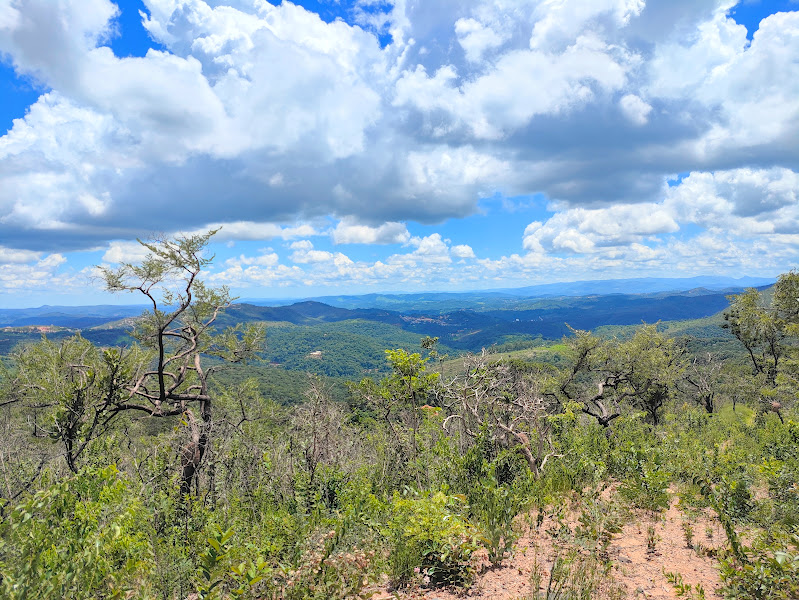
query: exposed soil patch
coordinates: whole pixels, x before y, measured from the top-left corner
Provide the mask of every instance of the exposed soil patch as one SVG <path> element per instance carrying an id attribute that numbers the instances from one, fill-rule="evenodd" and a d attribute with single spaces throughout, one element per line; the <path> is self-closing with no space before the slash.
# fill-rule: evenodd
<path id="1" fill-rule="evenodd" d="M 625 511 L 621 531 L 613 534 L 609 545 L 601 551 L 597 565 L 610 565 L 592 597 L 610 599 L 668 599 L 679 598 L 673 586 L 664 573 L 680 574 L 684 583 L 703 587 L 707 599 L 722 597 L 716 591 L 721 585 L 716 559 L 711 556 L 725 543 L 724 533 L 716 519 L 706 512 L 688 514 L 680 508 L 675 497 L 668 509 L 660 513 L 641 511 Z M 535 599 L 533 576 L 536 572 L 543 576 L 541 586 L 546 587 L 555 558 L 569 556 L 569 551 L 577 554 L 573 562 L 590 561 L 591 551 L 576 543 L 573 533 L 579 526 L 580 506 L 571 507 L 560 520 L 550 515 L 545 517 L 538 527 L 534 527 L 535 517 L 521 520 L 519 524 L 526 532 L 519 540 L 514 555 L 505 559 L 500 567 L 490 568 L 485 554 L 475 556 L 478 576 L 469 590 L 415 589 L 391 591 L 384 587 L 374 596 L 373 600 L 396 598 L 403 600 L 454 600 L 460 598 L 511 600 Z"/>

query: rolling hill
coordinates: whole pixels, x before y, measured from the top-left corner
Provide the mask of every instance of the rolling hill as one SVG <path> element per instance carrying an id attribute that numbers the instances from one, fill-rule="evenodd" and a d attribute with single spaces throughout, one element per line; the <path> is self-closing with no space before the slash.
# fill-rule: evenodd
<path id="1" fill-rule="evenodd" d="M 695 288 L 676 292 L 664 291 L 646 294 L 594 294 L 579 296 L 512 296 L 500 292 L 485 294 L 406 295 L 398 298 L 398 305 L 409 304 L 410 309 L 394 310 L 373 306 L 350 308 L 308 300 L 281 306 L 264 306 L 239 302 L 228 308 L 218 319 L 218 327 L 253 322 L 267 323 L 268 346 L 263 359 L 284 369 L 309 372 L 334 377 L 356 378 L 386 369 L 384 349 L 401 347 L 417 352 L 421 336 L 434 336 L 440 338 L 441 352 L 452 356 L 465 351 L 476 352 L 489 347 L 527 347 L 546 340 L 558 340 L 569 333 L 569 327 L 588 330 L 621 328 L 646 322 L 683 323 L 702 339 L 718 338 L 714 343 L 722 345 L 729 343 L 729 335 L 718 327 L 719 313 L 728 306 L 727 293 L 738 290 Z M 8 354 L 17 343 L 38 339 L 44 334 L 57 339 L 77 332 L 98 345 L 123 345 L 131 341 L 127 334 L 143 306 L 96 306 L 92 307 L 49 307 L 0 311 L 0 355 Z M 376 297 L 360 297 L 363 304 L 379 303 Z M 712 319 L 700 324 L 697 319 Z"/>

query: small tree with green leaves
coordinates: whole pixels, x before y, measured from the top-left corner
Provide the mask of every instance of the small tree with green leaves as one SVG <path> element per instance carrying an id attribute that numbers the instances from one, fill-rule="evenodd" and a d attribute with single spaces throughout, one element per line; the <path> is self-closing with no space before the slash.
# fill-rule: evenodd
<path id="1" fill-rule="evenodd" d="M 141 264 L 123 263 L 117 268 L 102 267 L 101 271 L 107 290 L 114 292 L 128 292 L 143 295 L 152 308 L 140 318 L 132 334 L 142 347 L 153 353 L 154 357 L 148 368 L 140 370 L 127 382 L 125 398 L 118 403 L 117 410 L 138 411 L 155 417 L 182 416 L 191 439 L 181 450 L 181 493 L 188 494 L 198 468 L 207 452 L 210 441 L 213 399 L 209 391 L 209 376 L 217 366 L 207 367 L 202 357 L 214 357 L 230 363 L 242 362 L 262 349 L 265 331 L 262 325 L 237 326 L 219 333 L 214 326 L 219 314 L 234 301 L 227 287 L 208 287 L 200 278 L 201 273 L 214 259 L 206 254 L 206 247 L 215 230 L 203 234 L 171 238 L 157 238 L 150 242 L 139 241 L 149 252 Z M 193 407 L 197 408 L 200 417 L 195 416 Z"/>
<path id="2" fill-rule="evenodd" d="M 776 386 L 776 376 L 785 352 L 783 341 L 785 336 L 784 323 L 772 306 L 768 306 L 759 292 L 752 287 L 741 294 L 729 297 L 730 307 L 724 314 L 725 323 L 723 327 L 727 328 L 744 346 L 750 359 L 755 375 L 762 376 L 767 386 L 772 387 Z"/>
<path id="3" fill-rule="evenodd" d="M 103 469 L 87 469 L 79 474 L 40 490 L 13 508 L 5 518 L 0 518 L 0 598 L 12 600 L 51 600 L 95 598 L 151 598 L 152 543 L 146 528 L 148 520 L 142 500 L 130 492 L 127 482 L 112 465 Z"/>
<path id="4" fill-rule="evenodd" d="M 187 494 L 210 444 L 213 399 L 209 387 L 209 376 L 226 363 L 237 363 L 255 355 L 262 347 L 265 331 L 262 325 L 238 326 L 219 331 L 214 327 L 218 316 L 233 300 L 227 288 L 207 287 L 199 277 L 214 258 L 204 251 L 215 230 L 204 234 L 141 242 L 149 254 L 140 264 L 123 263 L 116 268 L 100 267 L 108 291 L 140 293 L 151 304 L 151 310 L 138 319 L 131 335 L 137 341 L 126 348 L 100 349 L 78 335 L 57 343 L 46 339 L 22 349 L 16 355 L 16 371 L 5 388 L 2 406 L 20 405 L 33 412 L 33 435 L 43 437 L 48 436 L 60 441 L 68 467 L 77 473 L 80 458 L 91 441 L 106 431 L 118 415 L 136 413 L 158 418 L 181 416 L 191 439 L 181 449 L 181 492 Z"/>
<path id="5" fill-rule="evenodd" d="M 683 368 L 682 353 L 674 340 L 669 338 L 654 325 L 643 325 L 627 340 L 604 340 L 588 332 L 575 330 L 573 336 L 565 341 L 569 346 L 569 364 L 555 380 L 549 382 L 547 394 L 565 404 L 577 402 L 582 412 L 592 417 L 606 429 L 610 423 L 621 415 L 624 404 L 630 404 L 645 411 L 654 425 L 659 422 L 661 411 L 671 389 Z"/>
<path id="6" fill-rule="evenodd" d="M 144 368 L 147 356 L 137 347 L 126 349 L 101 349 L 77 334 L 58 343 L 44 337 L 41 342 L 22 347 L 13 357 L 17 369 L 7 396 L 6 405 L 19 404 L 30 414 L 31 434 L 35 437 L 50 437 L 61 444 L 64 457 L 70 470 L 77 473 L 80 459 L 90 442 L 106 431 L 120 411 L 128 395 L 126 388 L 135 372 Z"/>
<path id="7" fill-rule="evenodd" d="M 430 358 L 422 358 L 421 353 L 411 353 L 402 349 L 386 350 L 387 360 L 392 369 L 390 374 L 379 382 L 366 378 L 351 388 L 353 393 L 364 400 L 379 420 L 386 425 L 393 443 L 397 460 L 403 468 L 416 461 L 419 455 L 419 447 L 417 435 L 424 418 L 421 409 L 430 402 L 437 403 L 439 374 L 427 371 L 427 364 Z M 413 466 L 414 478 L 420 483 L 417 467 Z"/>
<path id="8" fill-rule="evenodd" d="M 758 382 L 761 405 L 767 410 L 773 411 L 783 421 L 781 401 L 794 398 L 799 387 L 799 309 L 799 272 L 791 271 L 780 276 L 772 291 L 770 302 L 767 293 L 762 293 L 752 287 L 741 294 L 729 296 L 730 307 L 724 314 L 726 328 L 743 344 L 749 357 L 755 377 Z"/>

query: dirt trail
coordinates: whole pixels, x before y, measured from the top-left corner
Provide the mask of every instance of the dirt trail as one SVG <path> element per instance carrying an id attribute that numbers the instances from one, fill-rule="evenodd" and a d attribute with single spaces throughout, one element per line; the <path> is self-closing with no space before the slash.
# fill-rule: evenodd
<path id="1" fill-rule="evenodd" d="M 643 511 L 633 511 L 625 520 L 621 531 L 614 534 L 607 551 L 607 557 L 612 565 L 609 576 L 594 597 L 612 599 L 673 599 L 679 597 L 664 573 L 681 574 L 683 583 L 692 585 L 695 591 L 698 583 L 704 588 L 706 599 L 721 598 L 717 591 L 721 584 L 716 560 L 700 549 L 717 549 L 724 544 L 724 533 L 717 521 L 706 514 L 694 514 L 689 518 L 680 508 L 674 498 L 668 510 L 655 514 Z M 536 569 L 544 575 L 545 586 L 554 558 L 558 552 L 550 532 L 559 525 L 548 516 L 537 530 L 525 526 L 527 533 L 519 539 L 514 555 L 506 559 L 499 568 L 489 569 L 484 555 L 477 557 L 478 575 L 472 587 L 465 591 L 416 589 L 391 592 L 383 586 L 372 600 L 454 600 L 460 598 L 508 600 L 535 600 L 530 577 Z M 687 546 L 684 525 L 685 521 L 689 523 L 693 531 L 693 549 Z M 564 521 L 572 527 L 577 523 L 579 512 L 573 510 Z M 653 533 L 655 542 L 653 552 L 648 542 Z"/>

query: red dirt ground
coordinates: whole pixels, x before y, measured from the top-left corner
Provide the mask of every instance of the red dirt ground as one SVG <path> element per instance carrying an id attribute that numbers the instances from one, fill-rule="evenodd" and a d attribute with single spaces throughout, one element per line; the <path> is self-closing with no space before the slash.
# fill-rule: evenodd
<path id="1" fill-rule="evenodd" d="M 716 560 L 687 546 L 683 524 L 689 517 L 680 508 L 675 497 L 667 511 L 655 514 L 643 511 L 631 511 L 623 523 L 622 531 L 614 535 L 608 549 L 607 556 L 612 566 L 606 581 L 594 597 L 612 599 L 673 599 L 678 597 L 674 587 L 667 579 L 664 572 L 680 573 L 685 584 L 701 584 L 708 599 L 722 597 L 715 592 L 721 583 Z M 546 581 L 557 550 L 547 529 L 551 529 L 554 521 L 548 516 L 537 530 L 521 523 L 526 532 L 519 540 L 513 556 L 507 557 L 499 568 L 489 569 L 485 554 L 476 556 L 475 563 L 479 575 L 469 590 L 423 589 L 390 590 L 382 585 L 371 600 L 453 600 L 458 599 L 531 600 L 536 598 L 531 581 L 531 576 L 537 564 Z M 690 524 L 693 528 L 693 546 L 716 549 L 725 542 L 724 534 L 717 520 L 707 513 L 690 515 Z M 647 536 L 649 526 L 654 528 L 656 542 L 654 553 L 648 549 Z M 580 510 L 570 510 L 564 522 L 574 527 Z"/>

